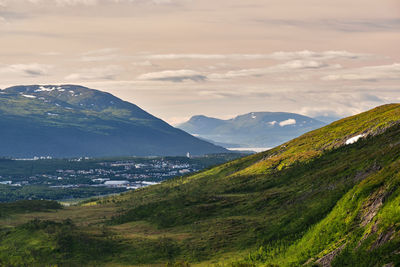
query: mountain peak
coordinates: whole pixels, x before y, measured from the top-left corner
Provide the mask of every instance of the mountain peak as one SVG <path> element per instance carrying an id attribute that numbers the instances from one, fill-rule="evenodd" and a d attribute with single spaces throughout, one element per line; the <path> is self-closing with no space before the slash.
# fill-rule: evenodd
<path id="1" fill-rule="evenodd" d="M 26 86 L 16 86 L 4 89 L 0 95 L 0 126 L 3 130 L 0 134 L 1 156 L 27 157 L 32 156 L 48 156 L 60 157 L 83 156 L 171 155 L 201 154 L 226 152 L 226 150 L 194 137 L 178 129 L 155 117 L 133 104 L 122 100 L 108 93 L 77 85 L 30 85 Z"/>
<path id="2" fill-rule="evenodd" d="M 240 144 L 244 147 L 272 147 L 280 144 L 298 136 L 308 131 L 324 126 L 323 122 L 314 119 L 303 115 L 293 113 L 281 112 L 250 112 L 230 119 L 224 120 L 199 115 L 192 117 L 189 121 L 178 126 L 179 128 L 208 140 L 211 140 L 217 143 Z"/>

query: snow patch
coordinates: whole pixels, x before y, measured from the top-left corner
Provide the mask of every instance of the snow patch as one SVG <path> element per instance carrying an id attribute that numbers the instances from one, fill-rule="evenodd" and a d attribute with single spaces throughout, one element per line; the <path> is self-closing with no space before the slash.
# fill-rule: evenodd
<path id="1" fill-rule="evenodd" d="M 57 90 L 61 92 L 65 91 L 65 89 L 63 89 L 63 88 L 59 86 L 55 87 L 54 86 L 48 87 L 44 86 L 40 86 L 39 89 L 36 89 L 35 92 L 51 92 L 55 90 Z"/>
<path id="2" fill-rule="evenodd" d="M 296 120 L 294 119 L 289 119 L 282 121 L 278 124 L 282 127 L 290 125 L 294 125 L 296 124 Z"/>
<path id="3" fill-rule="evenodd" d="M 143 181 L 140 183 L 147 185 L 156 185 L 160 183 L 156 182 L 153 182 Z"/>
<path id="4" fill-rule="evenodd" d="M 28 95 L 22 94 L 22 96 L 27 98 L 34 99 L 37 97 L 33 95 Z"/>
<path id="5" fill-rule="evenodd" d="M 360 135 L 355 136 L 347 140 L 345 144 L 348 145 L 355 143 L 359 140 L 359 139 L 364 137 L 364 134 L 360 134 Z"/>
<path id="6" fill-rule="evenodd" d="M 253 113 L 251 113 L 251 117 L 252 119 L 256 119 L 256 115 Z"/>
<path id="7" fill-rule="evenodd" d="M 275 121 L 268 122 L 268 124 L 272 126 L 273 126 L 277 124 L 279 122 Z"/>
<path id="8" fill-rule="evenodd" d="M 60 116 L 57 114 L 51 113 L 47 113 L 48 116 Z"/>

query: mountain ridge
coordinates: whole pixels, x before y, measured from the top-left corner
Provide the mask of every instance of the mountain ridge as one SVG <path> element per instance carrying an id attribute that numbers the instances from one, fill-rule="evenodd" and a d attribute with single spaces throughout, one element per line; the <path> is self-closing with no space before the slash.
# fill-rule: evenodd
<path id="1" fill-rule="evenodd" d="M 279 145 L 304 133 L 326 125 L 327 124 L 309 117 L 294 113 L 282 112 L 250 112 L 250 113 L 239 115 L 233 118 L 224 120 L 200 115 L 196 115 L 192 117 L 188 121 L 176 126 L 194 135 L 205 139 L 214 141 L 214 143 L 224 143 L 241 144 L 242 147 L 272 147 Z"/>
<path id="2" fill-rule="evenodd" d="M 30 86 L 13 86 L 0 91 L 0 124 L 4 130 L 0 134 L 3 149 L 0 152 L 2 156 L 24 157 L 43 156 L 64 157 L 87 156 L 128 156 L 185 155 L 189 151 L 192 155 L 227 152 L 226 150 L 199 139 L 171 126 L 160 119 L 155 117 L 133 104 L 122 100 L 110 94 L 81 86 L 71 85 L 34 85 Z"/>

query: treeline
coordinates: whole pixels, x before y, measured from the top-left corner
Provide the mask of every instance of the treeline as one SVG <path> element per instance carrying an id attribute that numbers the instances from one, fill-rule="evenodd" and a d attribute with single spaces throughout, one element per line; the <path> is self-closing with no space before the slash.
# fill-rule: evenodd
<path id="1" fill-rule="evenodd" d="M 59 203 L 55 201 L 39 200 L 30 200 L 32 201 L 24 200 L 23 200 L 11 203 L 0 203 L 0 218 L 8 216 L 12 214 L 24 213 L 33 212 L 39 212 L 44 211 L 61 209 L 62 207 L 63 206 Z"/>
<path id="2" fill-rule="evenodd" d="M 16 187 L 12 186 L 0 185 L 0 202 L 12 202 L 20 200 L 39 200 L 43 199 L 52 200 L 58 200 L 78 198 L 85 198 L 116 193 L 121 193 L 127 190 L 124 188 L 82 187 L 76 188 L 52 188 L 44 186 L 30 186 Z"/>

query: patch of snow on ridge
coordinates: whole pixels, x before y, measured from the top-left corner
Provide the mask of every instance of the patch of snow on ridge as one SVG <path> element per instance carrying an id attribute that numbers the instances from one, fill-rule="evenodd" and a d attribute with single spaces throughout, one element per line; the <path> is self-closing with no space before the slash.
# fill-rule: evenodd
<path id="1" fill-rule="evenodd" d="M 35 92 L 51 92 L 55 90 L 57 90 L 61 92 L 65 91 L 65 89 L 64 89 L 60 86 L 54 87 L 53 85 L 52 87 L 40 86 L 39 89 L 36 89 Z"/>
<path id="2" fill-rule="evenodd" d="M 347 140 L 345 144 L 348 145 L 352 144 L 356 142 L 361 138 L 364 137 L 364 134 L 360 134 L 360 135 L 355 136 Z"/>
<path id="3" fill-rule="evenodd" d="M 289 125 L 293 125 L 296 124 L 296 120 L 294 119 L 288 119 L 286 120 L 282 121 L 278 124 L 282 127 L 287 126 Z"/>
<path id="4" fill-rule="evenodd" d="M 35 92 L 50 92 L 56 89 L 54 87 L 48 88 L 49 87 L 40 86 L 39 89 L 35 90 Z"/>
<path id="5" fill-rule="evenodd" d="M 252 119 L 256 119 L 256 115 L 253 113 L 251 113 L 251 117 Z"/>
<path id="6" fill-rule="evenodd" d="M 33 95 L 28 95 L 22 94 L 23 97 L 34 99 L 37 97 Z"/>
<path id="7" fill-rule="evenodd" d="M 277 121 L 270 121 L 272 122 L 268 122 L 268 124 L 273 126 L 277 124 Z"/>

